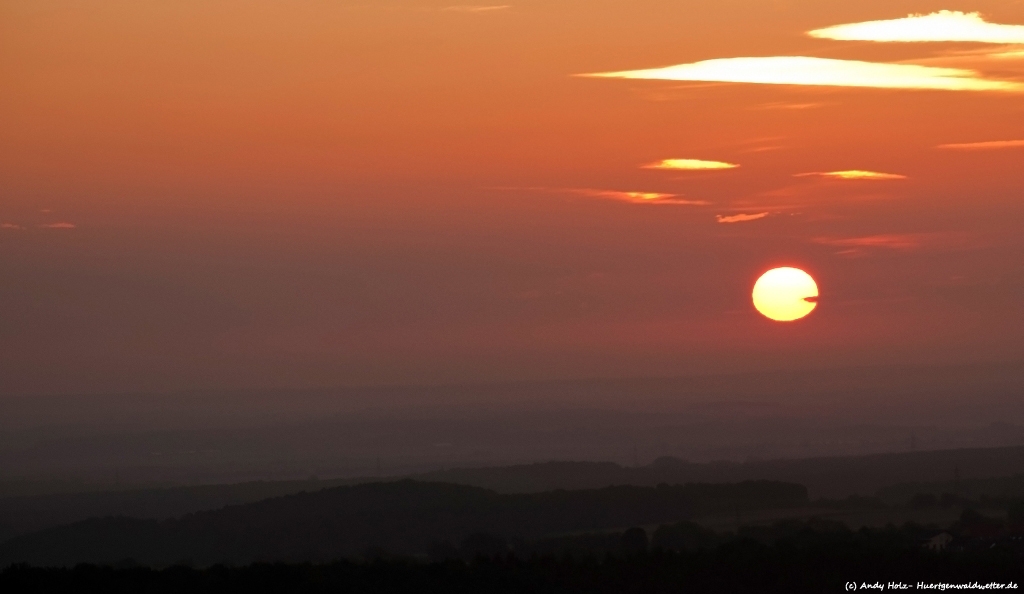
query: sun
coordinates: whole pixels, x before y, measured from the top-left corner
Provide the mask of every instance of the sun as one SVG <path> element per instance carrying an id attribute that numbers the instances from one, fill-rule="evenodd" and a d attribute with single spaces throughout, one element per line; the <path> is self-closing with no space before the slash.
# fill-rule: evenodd
<path id="1" fill-rule="evenodd" d="M 752 297 L 755 308 L 762 314 L 772 320 L 783 322 L 793 321 L 805 317 L 815 309 L 818 295 L 818 288 L 813 278 L 802 270 L 790 267 L 780 267 L 765 272 L 754 285 Z"/>

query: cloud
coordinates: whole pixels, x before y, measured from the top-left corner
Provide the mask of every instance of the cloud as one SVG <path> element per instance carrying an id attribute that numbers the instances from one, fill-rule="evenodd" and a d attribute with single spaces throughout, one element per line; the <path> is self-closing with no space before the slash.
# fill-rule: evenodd
<path id="1" fill-rule="evenodd" d="M 457 12 L 474 13 L 492 12 L 511 8 L 511 5 L 456 5 L 442 8 L 443 11 Z"/>
<path id="2" fill-rule="evenodd" d="M 765 145 L 767 146 L 754 147 L 740 151 L 743 153 L 752 153 L 769 152 L 783 149 L 788 147 L 782 145 Z"/>
<path id="3" fill-rule="evenodd" d="M 811 240 L 815 243 L 832 246 L 848 248 L 878 248 L 900 250 L 915 249 L 921 246 L 923 236 L 911 234 L 882 234 L 848 238 L 839 238 L 819 237 Z"/>
<path id="4" fill-rule="evenodd" d="M 711 203 L 703 200 L 693 200 L 682 198 L 675 194 L 648 192 L 623 191 L 588 189 L 570 189 L 565 191 L 584 196 L 616 200 L 638 204 L 669 204 L 703 206 Z"/>
<path id="5" fill-rule="evenodd" d="M 716 219 L 718 223 L 735 223 L 751 221 L 761 219 L 766 217 L 770 214 L 767 212 L 760 212 L 762 213 L 750 214 L 722 215 L 716 215 Z"/>
<path id="6" fill-rule="evenodd" d="M 1003 76 L 1013 80 L 1020 80 L 1021 61 L 1024 60 L 1024 52 L 1019 45 L 1015 46 L 990 46 L 968 49 L 944 50 L 929 57 L 913 59 L 913 63 L 919 65 L 953 68 L 962 68 L 971 69 L 983 72 L 1001 72 Z"/>
<path id="7" fill-rule="evenodd" d="M 579 76 L 609 78 L 684 81 L 702 81 L 765 84 L 943 90 L 958 91 L 1024 91 L 1024 83 L 985 79 L 975 70 L 904 64 L 870 62 L 797 56 L 776 56 L 772 57 L 748 57 L 716 59 L 652 69 L 586 74 Z"/>
<path id="8" fill-rule="evenodd" d="M 824 103 L 816 103 L 806 102 L 802 103 L 786 102 L 771 102 L 752 107 L 751 109 L 774 110 L 797 110 L 814 109 L 819 108 L 825 105 Z"/>
<path id="9" fill-rule="evenodd" d="M 665 159 L 661 161 L 649 164 L 643 166 L 643 168 L 650 169 L 685 170 L 714 170 L 731 169 L 739 167 L 739 165 L 725 162 L 694 159 Z"/>
<path id="10" fill-rule="evenodd" d="M 859 170 L 846 170 L 844 171 L 803 173 L 793 175 L 796 177 L 824 177 L 836 179 L 851 180 L 891 180 L 906 179 L 905 175 Z"/>
<path id="11" fill-rule="evenodd" d="M 1005 141 L 992 141 L 968 143 L 941 144 L 936 147 L 942 149 L 965 150 L 992 150 L 1014 148 L 1024 148 L 1024 140 L 1007 140 Z"/>
<path id="12" fill-rule="evenodd" d="M 971 42 L 1005 44 L 1024 44 L 1024 26 L 987 23 L 978 12 L 968 13 L 943 10 L 929 14 L 912 14 L 904 18 L 845 24 L 809 31 L 808 35 L 818 38 L 849 41 L 902 42 Z"/>
<path id="13" fill-rule="evenodd" d="M 24 230 L 23 226 L 16 224 L 4 222 L 5 223 L 0 223 L 0 229 L 15 230 Z"/>
<path id="14" fill-rule="evenodd" d="M 44 224 L 38 225 L 39 228 L 48 229 L 72 229 L 77 228 L 75 224 L 67 222 L 56 222 L 54 223 Z"/>
<path id="15" fill-rule="evenodd" d="M 711 205 L 708 201 L 683 198 L 676 194 L 653 192 L 607 190 L 584 188 L 526 188 L 533 190 L 561 193 L 568 193 L 583 196 L 621 201 L 637 204 L 667 204 L 701 206 Z"/>
<path id="16" fill-rule="evenodd" d="M 684 198 L 676 194 L 655 192 L 609 190 L 587 188 L 518 187 L 495 187 L 491 189 L 500 190 L 531 191 L 548 193 L 569 194 L 597 198 L 621 201 L 636 204 L 666 204 L 700 206 L 706 206 L 712 204 L 707 201 Z"/>

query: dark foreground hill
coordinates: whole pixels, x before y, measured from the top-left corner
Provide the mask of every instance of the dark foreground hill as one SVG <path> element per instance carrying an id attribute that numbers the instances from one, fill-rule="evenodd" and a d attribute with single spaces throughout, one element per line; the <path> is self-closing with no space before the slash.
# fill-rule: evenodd
<path id="1" fill-rule="evenodd" d="M 239 505 L 306 491 L 319 491 L 327 488 L 368 481 L 347 479 L 323 480 L 310 479 L 301 481 L 257 481 L 219 485 L 203 485 L 110 491 L 48 494 L 0 498 L 0 542 L 19 535 L 38 531 L 95 517 L 118 516 L 134 518 L 164 520 L 200 511 L 217 509 L 230 505 Z"/>
<path id="2" fill-rule="evenodd" d="M 678 521 L 697 514 L 799 506 L 807 502 L 806 489 L 799 485 L 764 481 L 725 485 L 698 484 L 650 487 L 609 487 L 605 489 L 506 495 L 475 487 L 407 481 L 332 488 L 198 513 L 166 521 L 115 518 L 94 519 L 15 538 L 0 546 L 0 566 L 18 562 L 46 565 L 73 565 L 80 562 L 111 563 L 127 559 L 158 566 L 187 561 L 201 565 L 263 561 L 327 561 L 381 551 L 403 555 L 422 555 L 444 542 L 460 542 L 474 533 L 487 533 L 510 539 L 534 539 L 547 535 Z"/>
<path id="3" fill-rule="evenodd" d="M 642 541 L 627 547 L 607 548 L 603 555 L 581 550 L 567 553 L 515 555 L 507 551 L 433 563 L 404 559 L 378 559 L 372 562 L 341 561 L 330 564 L 261 564 L 239 567 L 216 566 L 200 570 L 181 566 L 158 570 L 125 564 L 119 568 L 81 565 L 71 569 L 45 569 L 16 565 L 0 572 L 0 591 L 92 591 L 145 593 L 262 592 L 344 592 L 352 594 L 421 593 L 425 592 L 506 594 L 521 593 L 666 594 L 684 592 L 744 594 L 792 594 L 852 591 L 872 587 L 882 590 L 959 589 L 966 585 L 1020 587 L 1021 546 L 1005 539 L 937 552 L 921 547 L 921 537 L 931 534 L 914 527 L 852 531 L 834 523 L 812 521 L 805 523 L 784 523 L 715 537 L 716 543 L 701 543 L 689 537 L 700 534 L 700 528 L 684 523 L 659 528 L 649 548 Z M 610 535 L 625 544 L 638 529 Z"/>
<path id="4" fill-rule="evenodd" d="M 807 491 L 802 485 L 766 481 L 720 484 L 659 485 L 655 487 L 615 486 L 599 490 L 518 495 L 503 495 L 474 486 L 406 481 L 363 484 L 289 496 L 188 515 L 164 521 L 113 517 L 92 519 L 17 538 L 0 545 L 0 566 L 17 561 L 48 565 L 69 565 L 81 562 L 115 562 L 130 558 L 146 564 L 165 565 L 185 560 L 201 564 L 228 562 L 330 560 L 377 551 L 406 555 L 424 554 L 442 542 L 460 542 L 472 534 L 487 533 L 510 539 L 535 539 L 549 535 L 680 520 L 701 513 L 799 506 L 807 502 Z"/>

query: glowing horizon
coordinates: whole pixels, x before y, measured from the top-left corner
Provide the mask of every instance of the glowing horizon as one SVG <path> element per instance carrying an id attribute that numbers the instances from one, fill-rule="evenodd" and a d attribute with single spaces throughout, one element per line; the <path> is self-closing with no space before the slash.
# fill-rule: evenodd
<path id="1" fill-rule="evenodd" d="M 1024 91 L 1024 83 L 986 79 L 975 70 L 894 63 L 885 63 L 800 56 L 772 56 L 768 57 L 743 57 L 714 59 L 659 68 L 586 74 L 580 75 L 586 77 L 652 80 L 689 81 L 786 85 L 962 91 L 985 91 L 1018 92 Z"/>
<path id="2" fill-rule="evenodd" d="M 989 23 L 978 12 L 966 13 L 958 11 L 941 10 L 930 14 L 912 14 L 903 18 L 844 24 L 809 31 L 808 36 L 824 39 L 849 41 L 898 42 L 969 42 L 1003 44 L 1024 44 L 1024 26 Z"/>

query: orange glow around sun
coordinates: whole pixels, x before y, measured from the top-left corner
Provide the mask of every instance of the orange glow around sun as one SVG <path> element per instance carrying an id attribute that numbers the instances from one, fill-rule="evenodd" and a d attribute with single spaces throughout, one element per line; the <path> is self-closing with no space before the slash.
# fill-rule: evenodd
<path id="1" fill-rule="evenodd" d="M 818 295 L 818 288 L 812 277 L 801 269 L 788 267 L 783 267 L 770 270 L 762 275 L 755 284 L 752 295 L 754 306 L 761 314 L 775 321 L 785 322 L 792 321 L 805 317 L 815 309 Z"/>
<path id="2" fill-rule="evenodd" d="M 1024 0 L 978 0 L 956 3 L 826 0 L 596 2 L 592 1 L 272 0 L 33 0 L 0 3 L 0 395 L 163 392 L 216 389 L 463 384 L 604 377 L 677 377 L 791 367 L 830 369 L 899 362 L 1024 360 L 1024 233 Z M 818 284 L 827 303 L 817 312 Z"/>

